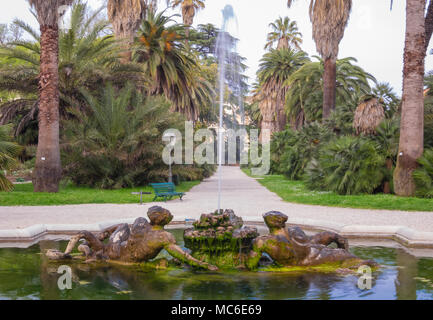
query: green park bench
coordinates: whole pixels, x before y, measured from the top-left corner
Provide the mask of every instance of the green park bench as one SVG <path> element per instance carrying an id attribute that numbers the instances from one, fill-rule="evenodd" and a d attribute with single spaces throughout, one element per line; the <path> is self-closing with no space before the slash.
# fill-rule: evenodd
<path id="1" fill-rule="evenodd" d="M 164 202 L 168 199 L 170 200 L 173 196 L 179 196 L 180 200 L 181 200 L 185 193 L 181 192 L 176 192 L 175 186 L 174 183 L 170 182 L 168 183 L 154 183 L 150 184 L 155 192 L 155 196 L 153 200 L 154 202 L 158 197 L 164 198 Z"/>

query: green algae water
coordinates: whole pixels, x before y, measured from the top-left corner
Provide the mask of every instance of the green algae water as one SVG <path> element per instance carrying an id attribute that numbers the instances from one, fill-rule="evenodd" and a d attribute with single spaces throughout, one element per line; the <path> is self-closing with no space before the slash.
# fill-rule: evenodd
<path id="1" fill-rule="evenodd" d="M 61 275 L 57 273 L 58 263 L 47 262 L 40 253 L 44 249 L 57 247 L 63 250 L 67 241 L 42 241 L 26 249 L 14 248 L 0 248 L 0 299 L 146 299 L 150 300 L 181 299 L 333 299 L 433 299 L 433 258 L 416 258 L 402 249 L 373 246 L 354 246 L 350 251 L 364 259 L 373 259 L 384 266 L 379 272 L 373 273 L 372 289 L 363 291 L 357 287 L 358 276 L 304 272 L 278 273 L 241 271 L 237 272 L 219 272 L 215 273 L 196 271 L 190 269 L 152 270 L 145 270 L 135 267 L 103 264 L 91 265 L 80 263 L 71 263 L 72 273 L 72 290 L 59 290 L 57 282 Z M 179 244 L 183 245 L 182 230 L 172 230 Z"/>

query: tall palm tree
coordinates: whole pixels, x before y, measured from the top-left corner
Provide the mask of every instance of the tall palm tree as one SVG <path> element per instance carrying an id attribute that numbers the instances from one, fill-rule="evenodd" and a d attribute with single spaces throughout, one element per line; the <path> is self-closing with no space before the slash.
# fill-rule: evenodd
<path id="1" fill-rule="evenodd" d="M 125 42 L 124 45 L 125 50 L 124 55 L 124 61 L 127 62 L 131 60 L 131 54 L 130 47 L 133 42 L 135 33 L 139 27 L 145 15 L 147 6 L 147 1 L 143 0 L 108 0 L 107 9 L 108 17 L 112 24 L 116 37 Z"/>
<path id="2" fill-rule="evenodd" d="M 261 129 L 268 129 L 272 132 L 284 130 L 287 122 L 284 105 L 285 105 L 286 95 L 289 88 L 285 83 L 292 73 L 299 69 L 304 64 L 309 62 L 308 56 L 305 52 L 288 49 L 283 49 L 277 50 L 273 49 L 264 55 L 261 61 L 257 75 L 259 84 L 254 100 L 259 101 L 259 105 L 262 116 Z"/>
<path id="3" fill-rule="evenodd" d="M 352 5 L 352 0 L 310 0 L 310 18 L 313 28 L 313 38 L 316 44 L 317 50 L 323 59 L 325 66 L 323 80 L 323 91 L 323 118 L 325 119 L 329 117 L 331 113 L 335 108 L 336 96 L 336 61 L 338 56 L 339 44 L 343 37 L 345 29 L 347 25 Z M 288 6 L 289 8 L 295 0 L 288 0 Z"/>
<path id="4" fill-rule="evenodd" d="M 211 102 L 212 97 L 214 93 L 210 83 L 205 79 L 197 62 L 188 50 L 186 50 L 183 42 L 184 38 L 183 34 L 185 29 L 183 25 L 176 24 L 168 25 L 170 23 L 174 22 L 172 18 L 164 16 L 163 12 L 156 14 L 152 12 L 148 12 L 146 17 L 141 26 L 134 47 L 134 60 L 141 64 L 143 72 L 147 78 L 149 85 L 149 95 L 155 95 L 164 94 L 173 104 L 172 110 L 180 112 L 185 114 L 189 120 L 196 121 L 199 117 L 200 111 L 200 107 Z"/>
<path id="5" fill-rule="evenodd" d="M 412 175 L 417 166 L 417 159 L 422 156 L 424 139 L 423 133 L 424 125 L 424 97 L 423 93 L 424 83 L 425 41 L 426 36 L 425 27 L 425 14 L 426 0 L 406 0 L 406 33 L 404 54 L 403 87 L 400 136 L 399 149 L 396 169 L 394 171 L 394 186 L 396 194 L 402 196 L 411 196 L 415 194 L 415 184 Z"/>
<path id="6" fill-rule="evenodd" d="M 287 80 L 285 84 L 289 89 L 287 93 L 286 108 L 288 116 L 293 119 L 299 119 L 298 126 L 315 121 L 319 121 L 322 115 L 323 90 L 324 76 L 325 71 L 323 59 L 316 56 L 315 58 L 319 60 L 306 63 L 292 74 Z M 376 83 L 376 79 L 370 74 L 355 64 L 356 59 L 351 57 L 336 60 L 336 101 L 339 106 L 343 106 L 350 107 L 351 105 L 355 107 L 360 97 L 370 93 L 371 91 L 369 80 Z M 353 114 L 353 109 L 349 110 L 351 117 Z"/>
<path id="7" fill-rule="evenodd" d="M 183 21 L 184 24 L 189 27 L 193 24 L 193 20 L 197 11 L 204 8 L 205 7 L 204 0 L 203 1 L 197 0 L 172 0 L 171 2 L 172 8 L 177 8 L 175 7 L 181 6 Z M 187 39 L 189 35 L 189 30 L 188 27 L 185 31 L 186 33 Z"/>
<path id="8" fill-rule="evenodd" d="M 63 5 L 70 5 L 74 0 L 29 0 L 30 5 L 35 9 L 40 27 L 41 36 L 40 43 L 39 97 L 39 112 L 38 121 L 39 125 L 38 144 L 33 181 L 35 192 L 58 192 L 60 177 L 61 179 L 61 167 L 59 143 L 59 88 L 58 57 L 59 45 L 58 41 L 59 33 L 58 27 L 59 13 L 59 7 Z"/>
<path id="9" fill-rule="evenodd" d="M 119 54 L 121 50 L 112 35 L 104 36 L 109 27 L 108 21 L 98 18 L 100 13 L 104 8 L 102 7 L 92 12 L 84 2 L 76 1 L 72 7 L 69 29 L 59 31 L 59 98 L 60 102 L 59 107 L 60 119 L 70 118 L 70 114 L 68 110 L 72 107 L 86 108 L 86 104 L 80 91 L 83 87 L 91 91 L 100 87 L 101 82 L 108 80 L 121 85 L 127 80 L 140 76 L 141 68 L 132 64 L 119 64 Z M 25 33 L 28 40 L 13 42 L 7 47 L 0 50 L 0 58 L 4 58 L 8 63 L 4 63 L 0 68 L 0 87 L 10 92 L 16 92 L 18 96 L 7 100 L 0 104 L 0 125 L 12 122 L 16 125 L 15 135 L 20 137 L 25 136 L 30 138 L 30 143 L 36 143 L 36 137 L 29 137 L 27 131 L 32 129 L 38 113 L 38 75 L 40 67 L 40 37 L 39 32 L 20 20 L 15 20 L 14 24 L 20 27 Z"/>
<path id="10" fill-rule="evenodd" d="M 300 44 L 302 44 L 302 34 L 298 30 L 296 21 L 292 21 L 287 17 L 284 18 L 280 17 L 268 25 L 273 29 L 268 35 L 267 38 L 267 42 L 264 49 L 271 49 L 276 41 L 277 43 L 277 49 L 285 48 L 289 48 L 289 45 L 294 47 L 300 51 Z"/>

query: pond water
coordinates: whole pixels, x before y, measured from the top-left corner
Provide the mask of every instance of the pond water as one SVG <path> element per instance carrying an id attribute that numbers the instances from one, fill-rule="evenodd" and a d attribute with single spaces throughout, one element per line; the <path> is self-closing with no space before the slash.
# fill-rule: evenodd
<path id="1" fill-rule="evenodd" d="M 42 241 L 28 248 L 0 248 L 0 299 L 180 299 L 353 299 L 433 299 L 433 258 L 417 258 L 408 253 L 404 249 L 375 246 L 353 246 L 351 251 L 362 258 L 375 260 L 385 267 L 373 274 L 373 284 L 371 290 L 362 290 L 357 287 L 358 276 L 354 275 L 345 276 L 333 274 L 307 273 L 277 273 L 255 272 L 212 273 L 195 271 L 187 269 L 171 270 L 158 270 L 147 272 L 131 267 L 107 265 L 92 266 L 75 263 L 71 265 L 73 272 L 72 290 L 59 290 L 57 283 L 59 276 L 56 264 L 48 263 L 40 254 L 41 250 L 56 247 L 62 249 L 66 246 L 66 241 Z M 172 230 L 180 244 L 182 244 L 182 230 Z"/>

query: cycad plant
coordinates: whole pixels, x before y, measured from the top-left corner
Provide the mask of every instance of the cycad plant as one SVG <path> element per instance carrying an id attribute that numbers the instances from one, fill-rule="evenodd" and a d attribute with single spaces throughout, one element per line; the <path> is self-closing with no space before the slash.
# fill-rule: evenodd
<path id="1" fill-rule="evenodd" d="M 289 136 L 283 149 L 279 166 L 280 172 L 290 179 L 295 180 L 303 179 L 302 178 L 309 163 L 312 159 L 318 156 L 318 153 L 321 147 L 327 143 L 331 138 L 335 137 L 330 130 L 318 122 L 314 122 L 304 127 L 300 130 L 293 132 L 293 135 Z"/>
<path id="2" fill-rule="evenodd" d="M 20 146 L 13 142 L 12 142 L 10 134 L 12 127 L 11 125 L 2 125 L 0 128 L 0 191 L 11 191 L 13 188 L 13 184 L 5 177 L 4 172 L 13 169 L 17 164 L 16 158 L 21 150 Z"/>
<path id="3" fill-rule="evenodd" d="M 419 167 L 413 173 L 413 177 L 415 182 L 416 188 L 416 195 L 422 197 L 429 198 L 433 198 L 433 149 L 426 149 L 422 157 L 417 160 Z"/>
<path id="4" fill-rule="evenodd" d="M 83 94 L 90 108 L 90 112 L 86 113 L 76 110 L 76 120 L 65 121 L 65 134 L 63 138 L 63 161 L 66 165 L 65 172 L 75 184 L 93 186 L 104 188 L 117 188 L 144 184 L 167 176 L 167 167 L 162 161 L 161 153 L 164 146 L 162 140 L 162 135 L 165 130 L 171 128 L 181 128 L 183 117 L 179 114 L 169 112 L 169 105 L 163 97 L 153 97 L 147 98 L 135 92 L 131 84 L 120 90 L 115 89 L 110 83 L 99 94 L 95 95 L 85 91 Z"/>
<path id="5" fill-rule="evenodd" d="M 306 171 L 305 180 L 307 187 L 314 189 L 332 191 L 344 195 L 368 193 L 373 193 L 382 183 L 384 176 L 384 167 L 385 161 L 384 157 L 380 154 L 378 145 L 374 142 L 365 138 L 349 136 L 343 136 L 331 141 L 320 150 L 318 158 L 313 159 Z"/>

